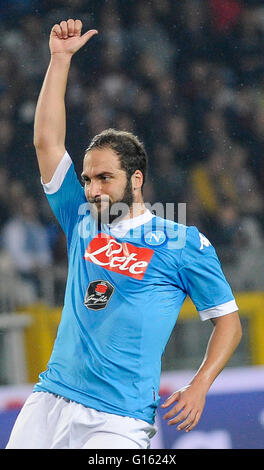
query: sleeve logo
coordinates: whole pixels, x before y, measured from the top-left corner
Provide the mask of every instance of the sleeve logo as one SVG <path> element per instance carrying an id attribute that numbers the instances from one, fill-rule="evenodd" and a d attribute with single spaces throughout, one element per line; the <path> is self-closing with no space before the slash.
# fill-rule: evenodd
<path id="1" fill-rule="evenodd" d="M 201 251 L 204 247 L 208 247 L 212 244 L 210 242 L 203 234 L 199 233 L 200 241 L 201 245 L 200 243 L 200 249 Z"/>

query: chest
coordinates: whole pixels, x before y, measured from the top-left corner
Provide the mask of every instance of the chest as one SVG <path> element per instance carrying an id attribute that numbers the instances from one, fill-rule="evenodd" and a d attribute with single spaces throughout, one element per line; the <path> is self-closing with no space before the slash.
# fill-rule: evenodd
<path id="1" fill-rule="evenodd" d="M 160 247 L 148 246 L 144 241 L 144 237 L 131 238 L 121 239 L 105 233 L 101 232 L 93 236 L 85 238 L 75 237 L 72 244 L 70 256 L 71 262 L 78 269 L 85 273 L 90 277 L 96 277 L 96 273 L 101 275 L 105 274 L 106 278 L 114 278 L 119 284 L 134 285 L 138 285 L 138 288 L 148 284 L 163 283 L 172 283 L 177 272 L 177 265 L 174 258 L 166 246 Z"/>

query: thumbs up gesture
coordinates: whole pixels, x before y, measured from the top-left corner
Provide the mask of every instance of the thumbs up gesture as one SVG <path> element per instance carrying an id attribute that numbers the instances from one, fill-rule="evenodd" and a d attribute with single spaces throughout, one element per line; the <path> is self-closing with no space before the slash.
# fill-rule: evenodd
<path id="1" fill-rule="evenodd" d="M 60 53 L 72 56 L 74 54 L 82 47 L 86 44 L 86 43 L 93 35 L 98 34 L 98 31 L 94 29 L 88 31 L 81 36 L 82 24 L 81 20 L 70 19 L 66 21 L 61 21 L 60 24 L 55 24 L 51 31 L 49 44 L 51 55 Z"/>

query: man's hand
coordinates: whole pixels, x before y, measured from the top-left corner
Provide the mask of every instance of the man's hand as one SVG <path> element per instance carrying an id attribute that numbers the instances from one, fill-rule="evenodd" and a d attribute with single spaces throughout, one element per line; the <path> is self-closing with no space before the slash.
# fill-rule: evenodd
<path id="1" fill-rule="evenodd" d="M 67 21 L 63 21 L 59 24 L 54 25 L 51 31 L 49 44 L 51 55 L 60 54 L 65 54 L 71 56 L 77 52 L 81 47 L 83 47 L 86 43 L 93 35 L 98 34 L 98 31 L 93 29 L 86 32 L 85 34 L 81 35 L 82 26 L 82 22 L 78 19 L 76 20 L 70 19 Z"/>
<path id="2" fill-rule="evenodd" d="M 162 408 L 167 408 L 176 402 L 176 405 L 171 408 L 169 412 L 164 415 L 164 419 L 173 418 L 168 421 L 168 425 L 174 425 L 180 423 L 177 428 L 179 430 L 191 431 L 198 423 L 202 413 L 205 404 L 206 394 L 206 390 L 202 387 L 198 387 L 197 384 L 191 384 L 173 393 L 165 402 L 162 406 Z"/>

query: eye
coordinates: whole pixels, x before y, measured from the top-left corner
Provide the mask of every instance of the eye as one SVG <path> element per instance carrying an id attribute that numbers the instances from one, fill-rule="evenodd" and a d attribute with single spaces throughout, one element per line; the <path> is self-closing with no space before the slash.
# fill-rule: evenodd
<path id="1" fill-rule="evenodd" d="M 90 183 L 91 179 L 90 181 L 90 178 L 84 175 L 82 175 L 81 178 L 82 183 L 86 185 Z"/>
<path id="2" fill-rule="evenodd" d="M 107 182 L 111 180 L 111 176 L 105 175 L 101 175 L 100 178 L 102 181 Z"/>

